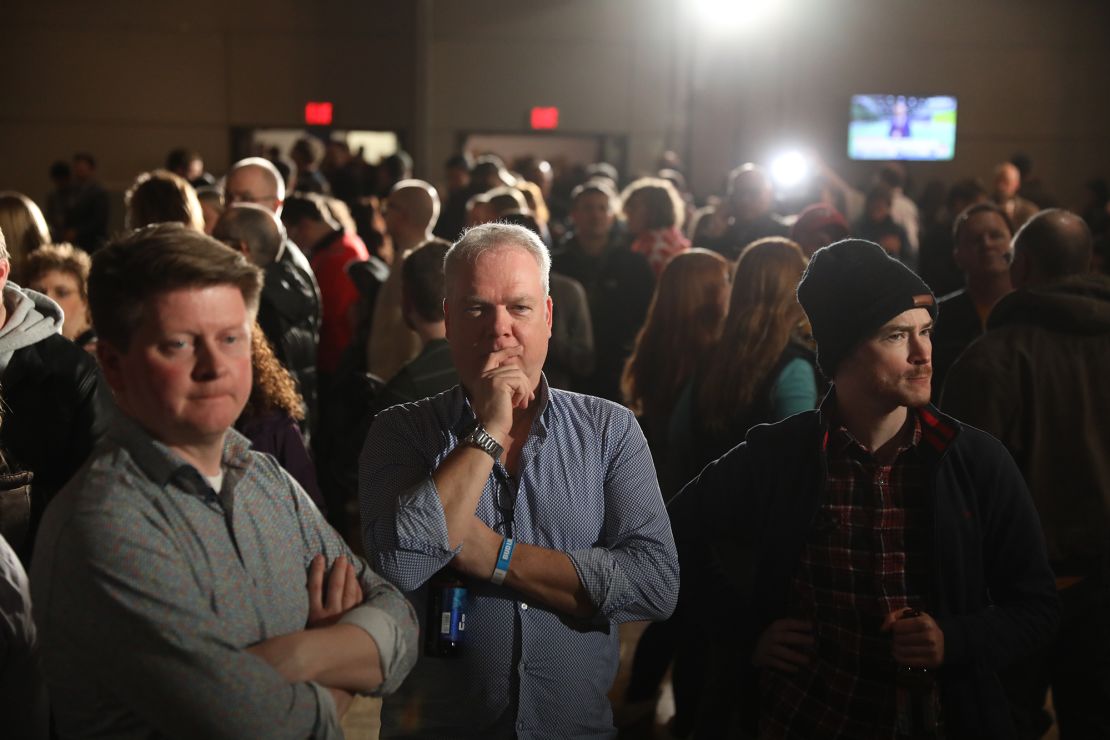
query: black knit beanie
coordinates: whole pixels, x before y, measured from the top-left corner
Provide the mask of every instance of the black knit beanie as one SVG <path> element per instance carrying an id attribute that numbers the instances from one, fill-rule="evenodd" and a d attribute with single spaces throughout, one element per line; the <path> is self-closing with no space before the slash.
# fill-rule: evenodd
<path id="1" fill-rule="evenodd" d="M 825 376 L 832 380 L 840 363 L 858 344 L 880 328 L 885 322 L 909 309 L 926 308 L 935 321 L 937 313 L 936 299 L 929 287 L 913 272 L 899 261 L 891 257 L 876 243 L 857 239 L 846 239 L 817 250 L 813 255 L 797 289 L 797 296 L 810 322 L 817 345 L 819 366 Z"/>

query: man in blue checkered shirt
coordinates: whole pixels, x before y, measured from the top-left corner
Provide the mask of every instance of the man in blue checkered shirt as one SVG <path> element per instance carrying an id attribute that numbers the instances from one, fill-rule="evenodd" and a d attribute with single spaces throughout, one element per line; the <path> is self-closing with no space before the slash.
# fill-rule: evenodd
<path id="1" fill-rule="evenodd" d="M 375 567 L 411 597 L 423 616 L 429 578 L 446 567 L 463 579 L 470 593 L 462 649 L 456 658 L 422 657 L 404 687 L 383 705 L 382 737 L 435 737 L 604 738 L 616 736 L 607 694 L 619 664 L 618 622 L 666 618 L 672 612 L 678 592 L 678 565 L 672 535 L 644 437 L 630 411 L 601 399 L 550 389 L 541 373 L 550 335 L 553 305 L 548 293 L 549 254 L 536 236 L 520 227 L 492 223 L 469 230 L 446 256 L 446 334 L 462 385 L 440 395 L 383 411 L 370 430 L 360 461 L 360 497 L 364 544 Z"/>

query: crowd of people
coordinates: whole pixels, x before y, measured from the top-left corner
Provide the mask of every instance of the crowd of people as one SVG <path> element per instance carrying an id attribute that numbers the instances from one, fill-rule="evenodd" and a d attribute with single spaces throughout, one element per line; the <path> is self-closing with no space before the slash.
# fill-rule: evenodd
<path id="1" fill-rule="evenodd" d="M 50 167 L 54 188 L 42 207 L 23 193 L 0 192 L 0 707 L 15 737 L 336 737 L 354 695 L 384 696 L 381 737 L 627 737 L 649 726 L 668 670 L 675 693 L 672 737 L 1040 738 L 1054 720 L 1044 709 L 1049 688 L 1061 738 L 1110 737 L 1110 631 L 1100 618 L 1110 604 L 1110 356 L 1110 193 L 1100 181 L 1088 183 L 1089 202 L 1061 209 L 1023 155 L 997 166 L 988 186 L 973 178 L 915 189 L 904 166 L 888 163 L 858 188 L 821 163 L 803 196 L 784 199 L 764 166 L 747 162 L 728 173 L 725 192 L 698 203 L 673 152 L 644 176 L 624 177 L 612 166 L 457 154 L 444 163 L 442 186 L 417 178 L 404 151 L 371 165 L 344 143 L 305 136 L 287 152 L 257 151 L 215 178 L 192 150 L 170 151 L 164 167 L 139 174 L 124 195 L 123 229 L 111 231 L 110 199 L 87 152 Z M 648 619 L 616 717 L 608 700 L 620 657 L 617 624 Z"/>

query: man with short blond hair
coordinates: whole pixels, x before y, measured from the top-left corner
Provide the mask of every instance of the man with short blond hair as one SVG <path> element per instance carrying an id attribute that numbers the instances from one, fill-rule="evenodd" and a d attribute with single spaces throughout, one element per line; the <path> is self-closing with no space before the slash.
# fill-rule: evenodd
<path id="1" fill-rule="evenodd" d="M 251 330 L 262 284 L 261 272 L 236 251 L 177 224 L 159 224 L 124 236 L 97 253 L 90 276 L 90 305 L 99 336 L 98 357 L 120 410 L 104 442 L 49 508 L 32 566 L 32 590 L 46 676 L 59 737 L 340 737 L 339 719 L 354 695 L 394 691 L 416 659 L 416 623 L 408 602 L 350 551 L 300 487 L 268 456 L 251 451 L 246 439 L 232 429 L 252 390 Z"/>
<path id="2" fill-rule="evenodd" d="M 425 584 L 444 567 L 463 577 L 471 595 L 465 623 L 466 644 L 457 660 L 425 657 L 402 692 L 383 706 L 383 737 L 597 737 L 615 737 L 608 695 L 619 661 L 618 622 L 668 617 L 678 594 L 678 570 L 670 530 L 645 439 L 630 411 L 614 403 L 550 388 L 542 374 L 552 323 L 548 252 L 537 235 L 521 226 L 489 224 L 468 230 L 445 257 L 446 298 L 444 302 L 446 334 L 461 384 L 432 398 L 387 409 L 376 418 L 364 445 L 360 469 L 360 499 L 364 544 L 383 574 L 423 606 L 432 587 Z M 443 624 L 423 624 L 433 640 L 442 634 Z"/>

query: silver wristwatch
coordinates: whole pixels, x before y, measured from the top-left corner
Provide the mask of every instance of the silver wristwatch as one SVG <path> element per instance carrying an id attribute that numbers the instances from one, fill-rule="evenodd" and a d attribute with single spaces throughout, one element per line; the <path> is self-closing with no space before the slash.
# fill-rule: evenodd
<path id="1" fill-rule="evenodd" d="M 482 450 L 488 454 L 496 461 L 500 459 L 504 449 L 493 437 L 489 435 L 479 422 L 476 419 L 473 424 L 464 429 L 460 437 L 460 442 L 474 446 Z"/>

